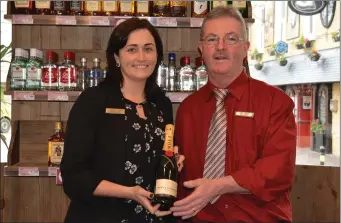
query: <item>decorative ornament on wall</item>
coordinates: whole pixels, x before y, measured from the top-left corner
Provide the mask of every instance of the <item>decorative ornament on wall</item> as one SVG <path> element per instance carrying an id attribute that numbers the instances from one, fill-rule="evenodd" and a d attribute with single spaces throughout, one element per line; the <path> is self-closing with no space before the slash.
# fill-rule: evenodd
<path id="1" fill-rule="evenodd" d="M 288 1 L 288 5 L 292 11 L 300 15 L 310 16 L 313 15 L 320 13 L 326 6 L 328 1 Z"/>
<path id="2" fill-rule="evenodd" d="M 336 1 L 328 1 L 325 8 L 321 11 L 320 16 L 321 22 L 324 28 L 328 29 L 331 25 L 333 21 L 335 13 L 336 7 Z"/>

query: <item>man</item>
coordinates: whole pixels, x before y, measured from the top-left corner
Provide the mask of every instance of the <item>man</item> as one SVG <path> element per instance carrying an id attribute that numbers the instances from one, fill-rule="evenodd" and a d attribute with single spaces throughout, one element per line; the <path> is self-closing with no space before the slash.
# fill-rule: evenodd
<path id="1" fill-rule="evenodd" d="M 171 209 L 174 216 L 179 216 L 183 219 L 190 219 L 190 222 L 291 222 L 292 218 L 289 194 L 293 181 L 294 176 L 296 149 L 296 127 L 293 114 L 294 103 L 284 92 L 263 82 L 253 79 L 246 74 L 243 67 L 243 60 L 246 56 L 250 44 L 247 40 L 245 23 L 239 12 L 235 8 L 217 7 L 207 14 L 202 26 L 199 47 L 207 67 L 209 82 L 197 92 L 185 99 L 180 106 L 177 113 L 176 128 L 176 137 L 181 151 L 186 158 L 185 166 L 180 176 L 179 189 L 179 199 Z"/>

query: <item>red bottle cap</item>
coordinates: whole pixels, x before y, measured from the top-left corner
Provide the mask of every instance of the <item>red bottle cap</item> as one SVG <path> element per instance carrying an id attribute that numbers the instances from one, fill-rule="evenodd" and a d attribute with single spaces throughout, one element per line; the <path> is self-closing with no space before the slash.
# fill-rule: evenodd
<path id="1" fill-rule="evenodd" d="M 73 61 L 75 61 L 75 53 L 70 51 L 65 51 L 64 54 L 64 59 L 66 60 L 67 59 Z"/>
<path id="2" fill-rule="evenodd" d="M 57 56 L 56 52 L 52 51 L 53 50 L 48 50 L 47 52 L 47 56 L 46 56 L 48 60 L 51 60 L 56 61 L 57 60 Z"/>
<path id="3" fill-rule="evenodd" d="M 200 66 L 204 65 L 204 62 L 202 57 L 198 57 L 194 59 L 196 60 L 195 61 L 196 67 L 200 67 Z"/>
<path id="4" fill-rule="evenodd" d="M 184 61 L 182 61 L 184 65 L 189 65 L 190 63 L 190 57 L 186 56 L 181 59 Z"/>

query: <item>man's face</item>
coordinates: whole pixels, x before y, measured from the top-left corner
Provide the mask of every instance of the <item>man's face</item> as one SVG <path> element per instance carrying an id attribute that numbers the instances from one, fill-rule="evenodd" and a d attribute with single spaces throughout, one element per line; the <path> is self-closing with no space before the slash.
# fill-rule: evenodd
<path id="1" fill-rule="evenodd" d="M 244 40 L 241 23 L 237 20 L 233 18 L 225 17 L 220 17 L 222 18 L 213 19 L 206 22 L 203 28 L 203 37 L 199 44 L 199 49 L 201 50 L 209 75 L 226 75 L 230 73 L 235 74 L 240 70 L 243 64 L 243 59 L 247 56 L 247 52 L 249 47 L 249 42 Z"/>

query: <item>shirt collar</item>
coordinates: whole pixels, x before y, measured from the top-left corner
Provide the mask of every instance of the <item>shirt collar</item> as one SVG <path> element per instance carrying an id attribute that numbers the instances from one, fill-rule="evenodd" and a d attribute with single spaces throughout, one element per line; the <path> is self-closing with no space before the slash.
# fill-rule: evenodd
<path id="1" fill-rule="evenodd" d="M 241 99 L 243 92 L 247 89 L 248 85 L 249 77 L 244 70 L 240 73 L 240 74 L 227 88 L 230 94 L 237 98 L 239 100 Z M 206 101 L 210 100 L 213 95 L 213 90 L 217 87 L 209 81 L 208 82 L 206 86 L 205 86 L 203 90 L 204 92 Z"/>

